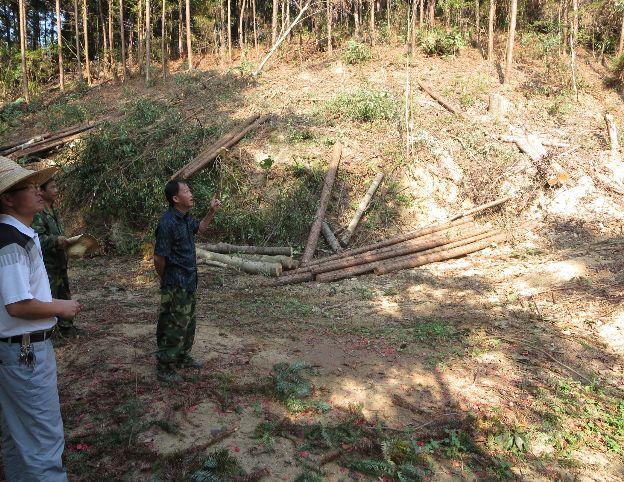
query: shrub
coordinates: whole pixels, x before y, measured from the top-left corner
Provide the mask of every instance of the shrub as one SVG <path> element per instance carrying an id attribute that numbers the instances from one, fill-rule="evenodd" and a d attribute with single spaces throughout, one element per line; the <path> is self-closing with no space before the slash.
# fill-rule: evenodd
<path id="1" fill-rule="evenodd" d="M 343 61 L 347 64 L 357 64 L 365 62 L 372 58 L 372 54 L 371 50 L 367 45 L 363 44 L 350 40 L 342 53 L 342 57 Z"/>
<path id="2" fill-rule="evenodd" d="M 460 32 L 456 30 L 447 31 L 440 28 L 423 28 L 418 30 L 417 35 L 418 43 L 427 55 L 436 55 L 443 56 L 454 55 L 458 53 L 460 49 L 466 46 L 466 41 Z"/>
<path id="3" fill-rule="evenodd" d="M 361 122 L 372 122 L 378 120 L 390 120 L 396 117 L 398 110 L 398 105 L 391 93 L 370 88 L 363 88 L 351 93 L 341 93 L 327 104 L 327 109 L 329 113 L 335 116 Z"/>
<path id="4" fill-rule="evenodd" d="M 623 54 L 615 58 L 612 65 L 611 69 L 612 79 L 613 83 L 620 87 L 624 86 L 624 54 Z"/>

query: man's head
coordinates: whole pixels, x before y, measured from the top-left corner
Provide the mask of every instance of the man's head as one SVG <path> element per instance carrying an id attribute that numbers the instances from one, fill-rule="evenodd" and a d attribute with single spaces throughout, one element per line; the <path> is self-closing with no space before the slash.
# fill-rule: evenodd
<path id="1" fill-rule="evenodd" d="M 47 183 L 52 176 L 56 171 L 56 168 L 48 168 L 38 171 L 32 171 L 24 168 L 18 164 L 5 157 L 0 156 L 0 213 L 4 214 L 8 214 L 21 219 L 24 222 L 29 222 L 35 214 L 43 209 L 44 203 L 39 187 L 40 183 Z"/>
<path id="2" fill-rule="evenodd" d="M 58 197 L 58 187 L 54 178 L 52 178 L 40 186 L 41 190 L 42 197 L 45 203 L 49 205 L 53 205 Z"/>
<path id="3" fill-rule="evenodd" d="M 193 195 L 190 188 L 186 182 L 179 180 L 169 180 L 165 186 L 165 196 L 170 205 L 182 212 L 187 213 L 193 206 Z"/>

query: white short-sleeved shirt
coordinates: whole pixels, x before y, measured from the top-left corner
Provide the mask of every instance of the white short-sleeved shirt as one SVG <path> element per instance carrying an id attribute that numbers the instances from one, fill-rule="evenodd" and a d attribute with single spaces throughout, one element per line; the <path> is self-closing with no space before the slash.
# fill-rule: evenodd
<path id="1" fill-rule="evenodd" d="M 6 309 L 6 305 L 25 300 L 34 299 L 44 302 L 50 302 L 52 298 L 49 282 L 43 259 L 39 238 L 36 232 L 13 217 L 9 215 L 0 214 L 0 338 L 8 337 L 52 328 L 56 322 L 56 318 L 29 320 L 10 316 Z"/>

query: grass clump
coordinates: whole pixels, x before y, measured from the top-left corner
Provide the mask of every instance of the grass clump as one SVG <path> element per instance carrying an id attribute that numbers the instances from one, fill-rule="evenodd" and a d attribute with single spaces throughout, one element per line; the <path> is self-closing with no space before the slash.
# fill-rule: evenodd
<path id="1" fill-rule="evenodd" d="M 423 28 L 418 30 L 417 35 L 417 39 L 420 46 L 427 55 L 432 56 L 447 56 L 456 55 L 460 50 L 466 46 L 466 41 L 461 33 L 457 30 L 447 30 L 435 27 L 433 28 Z"/>
<path id="2" fill-rule="evenodd" d="M 237 477 L 241 477 L 245 475 L 244 471 L 240 466 L 238 461 L 224 448 L 209 455 L 203 462 L 200 468 L 187 475 L 184 479 L 185 482 L 230 482 Z"/>
<path id="3" fill-rule="evenodd" d="M 330 114 L 335 117 L 361 122 L 371 122 L 383 120 L 392 120 L 398 115 L 398 104 L 390 92 L 366 87 L 368 88 L 362 88 L 352 93 L 342 93 L 337 96 L 327 104 L 327 109 Z"/>
<path id="4" fill-rule="evenodd" d="M 372 58 L 372 54 L 371 50 L 367 45 L 350 40 L 343 51 L 342 56 L 342 60 L 347 64 L 353 65 L 365 62 Z"/>

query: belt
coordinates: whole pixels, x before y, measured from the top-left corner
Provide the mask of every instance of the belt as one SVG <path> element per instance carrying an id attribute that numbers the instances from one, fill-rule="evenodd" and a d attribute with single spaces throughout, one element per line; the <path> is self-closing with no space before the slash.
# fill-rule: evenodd
<path id="1" fill-rule="evenodd" d="M 33 343 L 41 342 L 49 339 L 52 333 L 52 330 L 40 330 L 42 331 L 30 332 L 30 342 Z M 7 343 L 22 343 L 22 339 L 23 335 L 16 335 L 4 338 L 0 338 L 0 342 Z"/>

